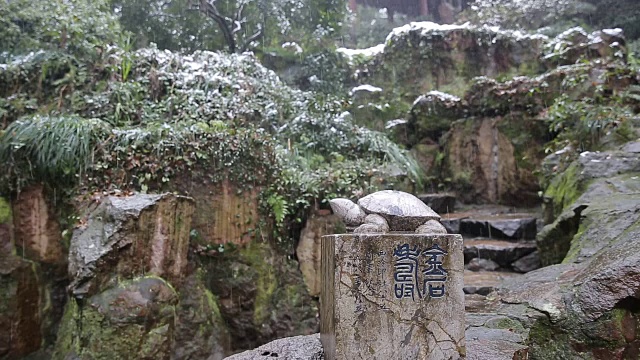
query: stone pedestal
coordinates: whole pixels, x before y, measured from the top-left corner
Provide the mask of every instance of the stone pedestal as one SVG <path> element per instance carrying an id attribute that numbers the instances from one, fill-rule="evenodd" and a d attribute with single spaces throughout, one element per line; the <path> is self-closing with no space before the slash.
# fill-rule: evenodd
<path id="1" fill-rule="evenodd" d="M 463 241 L 460 235 L 389 234 L 350 234 L 323 236 L 322 249 L 321 336 L 326 360 L 389 359 L 427 359 L 434 360 L 463 359 L 465 355 L 465 331 L 463 281 Z"/>

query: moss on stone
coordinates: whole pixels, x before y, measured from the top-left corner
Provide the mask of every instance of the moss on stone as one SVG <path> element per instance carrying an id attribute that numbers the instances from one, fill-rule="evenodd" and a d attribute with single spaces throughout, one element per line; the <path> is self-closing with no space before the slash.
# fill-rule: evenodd
<path id="1" fill-rule="evenodd" d="M 553 179 L 544 194 L 545 198 L 549 199 L 554 218 L 561 214 L 564 208 L 577 200 L 584 191 L 586 184 L 582 182 L 579 175 L 580 171 L 580 165 L 577 163 L 573 163 L 561 174 Z"/>
<path id="2" fill-rule="evenodd" d="M 527 344 L 530 350 L 529 354 L 531 360 L 567 359 L 590 359 L 583 357 L 578 357 L 571 347 L 570 338 L 567 333 L 560 332 L 556 332 L 548 321 L 544 320 L 537 320 L 530 330 Z"/>
<path id="3" fill-rule="evenodd" d="M 523 325 L 519 321 L 512 319 L 508 317 L 496 317 L 498 318 L 491 319 L 484 324 L 485 327 L 495 329 L 505 329 L 521 334 L 525 334 L 526 330 Z"/>
<path id="4" fill-rule="evenodd" d="M 121 282 L 118 286 L 106 290 L 81 303 L 72 297 L 68 302 L 61 323 L 58 340 L 55 348 L 53 360 L 73 357 L 96 360 L 129 357 L 141 359 L 168 359 L 170 349 L 172 325 L 175 317 L 175 307 L 172 300 L 175 296 L 175 291 L 167 282 L 158 277 L 150 276 Z M 166 285 L 165 290 L 159 289 L 152 304 L 145 310 L 134 307 L 136 295 L 130 294 L 125 296 L 126 292 L 141 292 L 150 291 L 157 284 Z M 141 313 L 147 314 L 143 319 Z"/>
<path id="5" fill-rule="evenodd" d="M 273 295 L 277 287 L 278 283 L 273 267 L 266 260 L 271 258 L 268 244 L 255 242 L 251 242 L 246 248 L 240 250 L 241 258 L 251 266 L 257 273 L 256 286 L 256 292 L 254 304 L 254 313 L 253 320 L 255 325 L 263 324 L 269 318 Z"/>
<path id="6" fill-rule="evenodd" d="M 0 224 L 9 222 L 11 219 L 11 207 L 9 203 L 4 198 L 0 197 Z"/>
<path id="7" fill-rule="evenodd" d="M 53 360 L 64 359 L 70 354 L 76 354 L 80 352 L 79 342 L 76 339 L 75 334 L 79 331 L 78 326 L 78 322 L 80 318 L 80 314 L 79 307 L 75 299 L 70 298 L 65 306 L 64 313 L 59 326 L 57 342 L 56 342 L 52 358 Z"/>

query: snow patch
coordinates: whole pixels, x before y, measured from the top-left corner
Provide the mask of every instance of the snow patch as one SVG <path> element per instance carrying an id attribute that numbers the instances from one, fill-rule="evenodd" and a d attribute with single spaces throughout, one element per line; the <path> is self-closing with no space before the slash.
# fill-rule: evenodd
<path id="1" fill-rule="evenodd" d="M 384 90 L 381 88 L 366 84 L 352 88 L 351 93 L 355 93 L 361 91 L 371 92 L 373 93 L 377 92 L 381 92 Z"/>
<path id="2" fill-rule="evenodd" d="M 384 53 L 384 44 L 379 44 L 369 48 L 361 49 L 357 49 L 339 48 L 335 51 L 342 54 L 351 60 L 352 58 L 357 56 L 372 57 Z"/>
<path id="3" fill-rule="evenodd" d="M 622 37 L 623 35 L 623 30 L 620 28 L 615 28 L 613 29 L 603 29 L 602 32 L 607 35 L 611 36 Z"/>

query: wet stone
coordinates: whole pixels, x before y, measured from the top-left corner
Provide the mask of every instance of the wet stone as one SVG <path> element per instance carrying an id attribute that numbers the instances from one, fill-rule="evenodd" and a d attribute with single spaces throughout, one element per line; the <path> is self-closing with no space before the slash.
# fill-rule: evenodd
<path id="1" fill-rule="evenodd" d="M 349 234 L 326 236 L 322 238 L 322 265 L 323 281 L 321 295 L 321 339 L 325 352 L 325 359 L 461 359 L 465 357 L 464 319 L 463 268 L 462 237 L 458 235 L 391 234 Z"/>
<path id="2" fill-rule="evenodd" d="M 453 213 L 455 210 L 455 206 L 456 198 L 454 195 L 445 193 L 441 194 L 435 193 L 437 194 L 426 194 L 418 195 L 417 197 L 428 206 L 436 212 L 440 214 L 444 214 Z"/>
<path id="3" fill-rule="evenodd" d="M 510 268 L 511 264 L 536 250 L 536 245 L 534 241 L 526 242 L 512 242 L 487 239 L 475 239 L 465 241 L 464 248 L 464 252 L 465 262 L 467 263 L 476 258 L 489 259 L 495 262 L 504 268 Z"/>
<path id="4" fill-rule="evenodd" d="M 464 276 L 464 294 L 477 294 L 486 296 L 505 280 L 521 276 L 523 274 L 509 272 L 497 271 L 483 271 L 477 272 L 469 271 L 465 271 Z"/>
<path id="5" fill-rule="evenodd" d="M 476 216 L 460 220 L 460 233 L 472 236 L 506 239 L 535 239 L 537 231 L 537 219 L 527 214 L 500 214 L 502 215 Z"/>
<path id="6" fill-rule="evenodd" d="M 464 267 L 468 270 L 475 271 L 494 271 L 496 270 L 501 266 L 494 261 L 489 259 L 478 258 L 474 258 Z"/>
<path id="7" fill-rule="evenodd" d="M 512 269 L 515 271 L 525 273 L 541 268 L 541 262 L 540 257 L 538 251 L 532 253 L 523 257 L 516 261 L 511 264 Z"/>

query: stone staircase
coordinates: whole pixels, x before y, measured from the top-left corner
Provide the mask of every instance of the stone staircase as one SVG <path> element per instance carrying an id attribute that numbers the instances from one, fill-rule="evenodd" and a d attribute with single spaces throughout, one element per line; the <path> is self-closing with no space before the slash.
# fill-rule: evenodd
<path id="1" fill-rule="evenodd" d="M 497 314 L 496 302 L 486 297 L 505 280 L 522 277 L 524 273 L 537 269 L 540 265 L 535 239 L 538 231 L 542 226 L 540 209 L 518 209 L 495 205 L 469 206 L 456 211 L 455 206 L 455 197 L 444 195 L 417 196 L 442 216 L 442 222 L 449 232 L 462 234 L 464 241 L 464 253 L 465 271 L 464 278 L 467 360 L 528 360 L 528 347 L 526 343 L 526 332 L 520 323 L 508 316 Z"/>
<path id="2" fill-rule="evenodd" d="M 464 291 L 467 298 L 467 312 L 485 312 L 489 310 L 482 307 L 484 297 L 494 290 L 504 279 L 522 276 L 522 274 L 539 268 L 540 264 L 536 249 L 535 237 L 542 224 L 539 209 L 520 209 L 496 205 L 482 205 L 468 206 L 455 211 L 455 197 L 449 194 L 430 194 L 417 196 L 442 216 L 442 222 L 449 232 L 462 234 L 464 241 L 465 283 Z"/>

